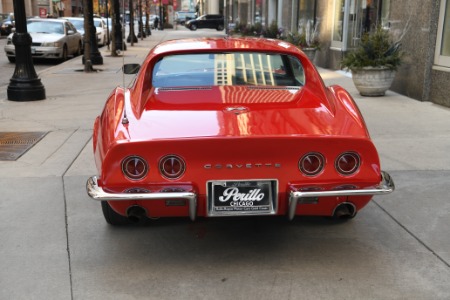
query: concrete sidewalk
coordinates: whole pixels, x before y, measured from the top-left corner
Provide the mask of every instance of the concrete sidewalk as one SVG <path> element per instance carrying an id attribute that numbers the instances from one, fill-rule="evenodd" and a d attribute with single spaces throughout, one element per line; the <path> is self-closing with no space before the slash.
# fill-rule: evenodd
<path id="1" fill-rule="evenodd" d="M 378 197 L 351 222 L 331 225 L 322 221 L 302 220 L 289 224 L 278 221 L 239 221 L 231 223 L 219 220 L 199 221 L 193 224 L 185 220 L 163 222 L 153 228 L 111 228 L 105 224 L 98 204 L 87 197 L 84 187 L 87 177 L 96 174 L 92 152 L 91 136 L 94 119 L 101 111 L 107 97 L 115 86 L 129 83 L 133 77 L 121 74 L 122 63 L 141 63 L 151 47 L 165 39 L 193 35 L 218 34 L 212 31 L 152 31 L 151 36 L 128 48 L 123 57 L 111 57 L 105 49 L 101 49 L 104 62 L 95 73 L 82 73 L 81 58 L 76 58 L 41 72 L 39 76 L 46 89 L 47 99 L 42 101 L 16 102 L 6 100 L 6 86 L 0 88 L 0 132 L 44 131 L 49 133 L 17 161 L 0 161 L 0 299 L 270 299 L 283 297 L 289 299 L 450 299 L 450 187 L 450 109 L 410 99 L 389 91 L 385 97 L 371 98 L 359 96 L 350 78 L 338 72 L 320 69 L 326 85 L 339 84 L 351 92 L 365 117 L 371 135 L 379 151 L 383 169 L 392 173 L 397 187 L 396 192 L 388 196 Z"/>

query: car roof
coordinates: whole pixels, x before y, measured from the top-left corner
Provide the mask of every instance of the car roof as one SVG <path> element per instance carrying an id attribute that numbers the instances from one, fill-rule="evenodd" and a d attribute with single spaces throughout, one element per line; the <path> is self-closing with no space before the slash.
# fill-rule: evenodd
<path id="1" fill-rule="evenodd" d="M 67 19 L 60 19 L 44 18 L 31 18 L 26 21 L 48 22 L 52 22 L 61 23 L 67 22 Z"/>
<path id="2" fill-rule="evenodd" d="M 256 38 L 250 37 L 241 38 L 227 37 L 222 38 L 194 38 L 171 40 L 163 42 L 156 46 L 152 51 L 156 54 L 162 54 L 172 52 L 208 52 L 208 50 L 213 51 L 235 51 L 270 52 L 295 53 L 297 54 L 301 51 L 292 45 L 281 40 L 277 39 Z"/>

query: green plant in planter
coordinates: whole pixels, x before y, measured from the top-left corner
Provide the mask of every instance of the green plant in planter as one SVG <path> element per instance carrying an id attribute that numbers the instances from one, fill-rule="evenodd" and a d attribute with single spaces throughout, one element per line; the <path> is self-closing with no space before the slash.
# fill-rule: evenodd
<path id="1" fill-rule="evenodd" d="M 294 45 L 299 48 L 308 56 L 311 61 L 313 61 L 317 50 L 320 50 L 320 41 L 318 37 L 318 23 L 314 25 L 311 20 L 306 22 L 306 25 L 299 27 L 299 32 L 289 32 L 286 36 L 286 41 Z"/>
<path id="2" fill-rule="evenodd" d="M 244 37 L 254 37 L 277 38 L 281 38 L 283 33 L 282 29 L 278 28 L 276 21 L 273 21 L 269 27 L 264 27 L 260 22 L 253 24 L 246 24 L 236 23 L 235 27 L 230 31 L 230 35 L 234 35 L 238 34 Z"/>
<path id="3" fill-rule="evenodd" d="M 305 26 L 300 27 L 298 32 L 292 32 L 288 33 L 286 37 L 286 41 L 287 41 L 298 47 L 302 49 L 313 49 L 320 50 L 320 41 L 318 37 L 318 32 L 317 28 L 318 28 L 317 24 L 313 25 L 311 21 L 308 21 Z"/>
<path id="4" fill-rule="evenodd" d="M 400 42 L 393 42 L 388 31 L 385 30 L 379 25 L 374 32 L 364 34 L 358 47 L 354 50 L 345 55 L 345 56 L 341 63 L 342 67 L 352 70 L 358 69 L 366 67 L 371 67 L 375 68 L 380 67 L 385 67 L 391 70 L 396 70 L 401 63 L 403 54 L 400 50 Z"/>
<path id="5" fill-rule="evenodd" d="M 390 36 L 389 32 L 378 26 L 374 31 L 363 36 L 357 48 L 346 55 L 341 62 L 342 67 L 346 68 L 351 70 L 353 82 L 362 96 L 383 96 L 387 90 L 391 87 L 393 81 L 398 67 L 401 63 L 403 54 L 400 48 L 400 42 L 394 42 Z"/>

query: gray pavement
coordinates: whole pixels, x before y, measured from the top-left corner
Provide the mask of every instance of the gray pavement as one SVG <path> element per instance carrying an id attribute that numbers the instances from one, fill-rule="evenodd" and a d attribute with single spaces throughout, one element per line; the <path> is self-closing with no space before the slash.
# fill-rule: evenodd
<path id="1" fill-rule="evenodd" d="M 123 57 L 113 58 L 101 48 L 104 62 L 97 73 L 82 73 L 81 57 L 38 73 L 46 89 L 47 100 L 31 102 L 14 102 L 6 100 L 6 86 L 0 87 L 0 131 L 49 131 L 45 137 L 17 161 L 0 161 L 0 299 L 450 299 L 450 205 L 448 184 L 450 179 L 450 109 L 410 99 L 389 91 L 385 97 L 367 98 L 358 95 L 349 77 L 337 72 L 320 69 L 326 84 L 340 84 L 351 92 L 365 117 L 372 137 L 379 151 L 383 169 L 392 173 L 397 187 L 396 193 L 374 199 L 353 221 L 338 224 L 319 218 L 298 218 L 290 223 L 281 218 L 219 219 L 201 219 L 193 223 L 186 219 L 159 220 L 151 226 L 117 228 L 109 226 L 104 221 L 99 203 L 89 199 L 85 192 L 86 178 L 96 173 L 92 152 L 92 128 L 94 119 L 101 111 L 107 96 L 115 86 L 127 84 L 133 77 L 121 75 L 121 63 L 141 62 L 149 49 L 163 39 L 187 36 L 223 35 L 214 31 L 165 30 L 152 32 L 152 36 L 127 49 Z"/>

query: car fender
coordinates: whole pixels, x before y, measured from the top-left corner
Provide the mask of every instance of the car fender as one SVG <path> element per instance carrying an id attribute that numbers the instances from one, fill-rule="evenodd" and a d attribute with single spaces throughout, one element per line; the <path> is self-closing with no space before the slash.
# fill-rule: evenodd
<path id="1" fill-rule="evenodd" d="M 99 172 L 101 171 L 104 159 L 108 152 L 117 141 L 119 139 L 129 139 L 129 135 L 123 125 L 125 101 L 125 89 L 118 87 L 113 90 L 108 97 L 101 115 L 97 117 L 94 123 L 93 142 L 93 146 L 96 165 Z"/>
<path id="2" fill-rule="evenodd" d="M 359 108 L 353 98 L 348 91 L 347 91 L 342 87 L 338 85 L 333 85 L 328 87 L 327 88 L 329 97 L 333 98 L 336 106 L 336 114 L 348 114 L 350 118 L 352 118 L 359 126 L 363 130 L 364 130 L 367 137 L 370 138 L 370 137 L 365 121 L 361 112 Z"/>

